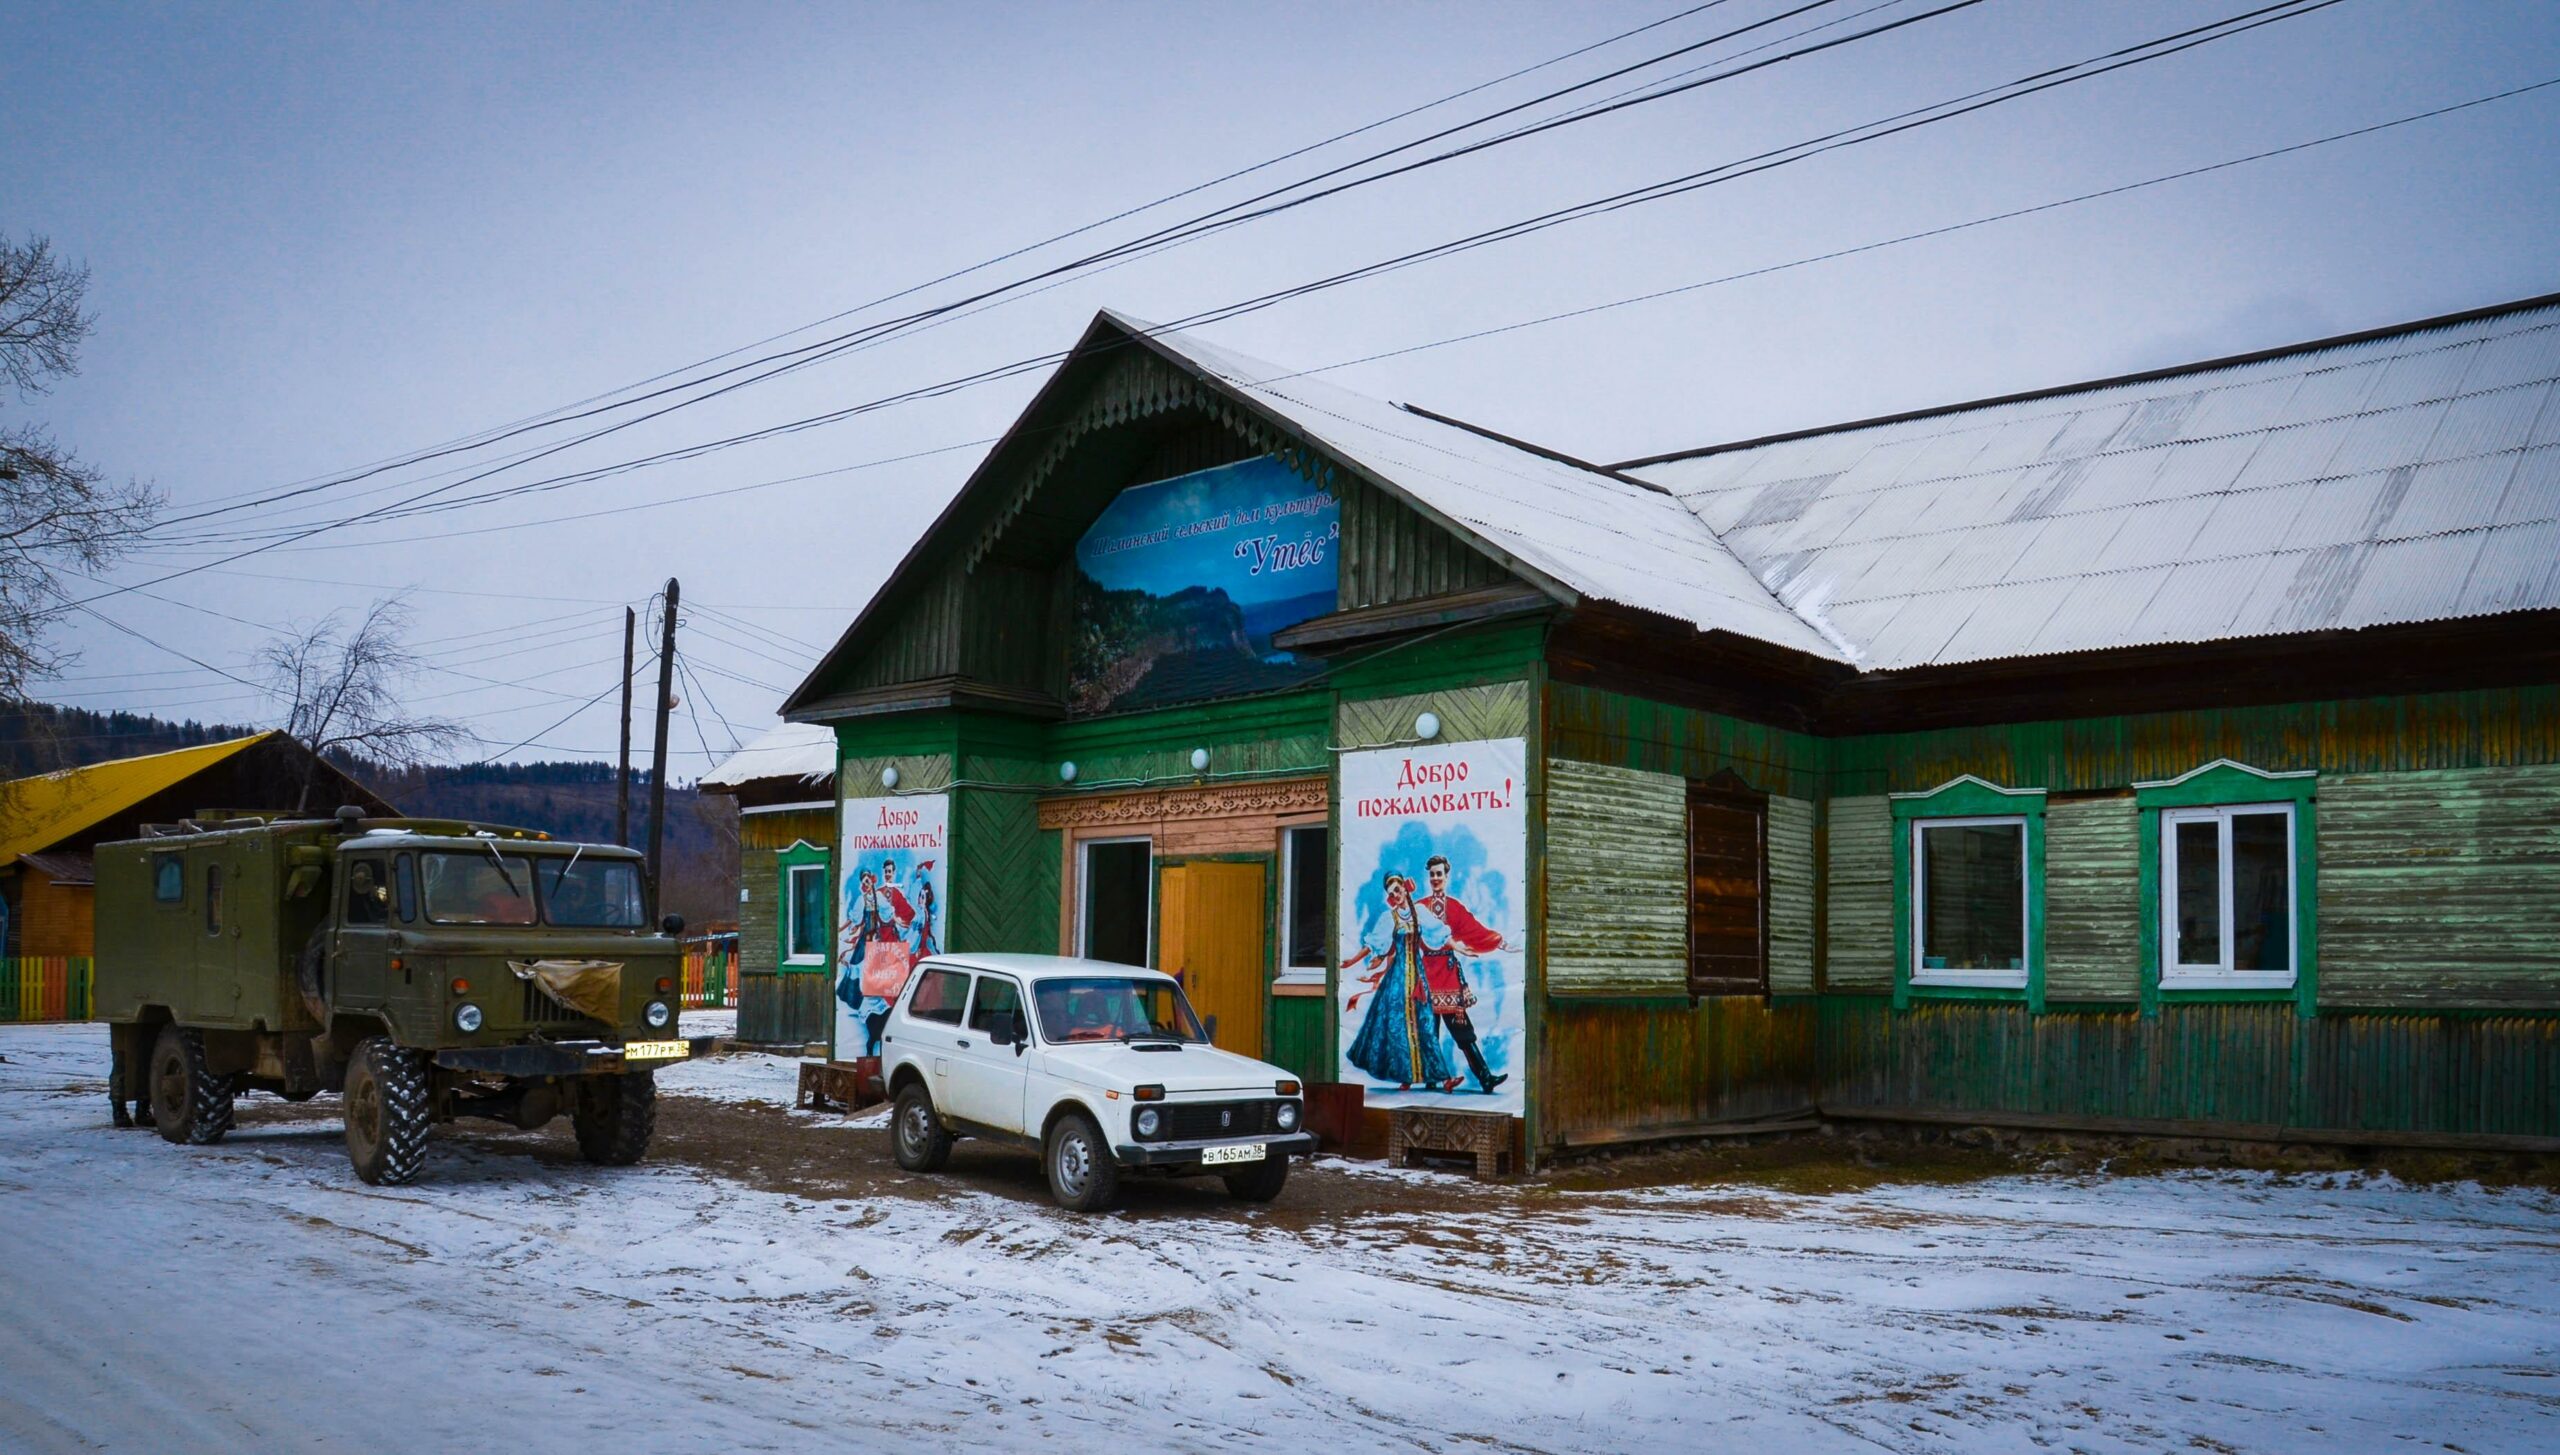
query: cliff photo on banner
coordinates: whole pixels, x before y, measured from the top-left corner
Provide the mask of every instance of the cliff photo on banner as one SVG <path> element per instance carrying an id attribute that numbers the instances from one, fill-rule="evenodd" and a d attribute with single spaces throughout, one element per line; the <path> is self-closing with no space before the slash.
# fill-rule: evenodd
<path id="1" fill-rule="evenodd" d="M 1526 837 L 1523 739 L 1349 752 L 1340 759 L 1341 829 L 1337 1008 L 1342 1080 L 1362 1085 L 1369 1105 L 1435 1107 L 1520 1114 L 1525 1053 Z"/>
<path id="2" fill-rule="evenodd" d="M 1123 490 L 1077 543 L 1068 707 L 1080 715 L 1288 687 L 1322 668 L 1274 646 L 1273 634 L 1336 608 L 1339 503 L 1280 460 L 1265 456 Z"/>
<path id="3" fill-rule="evenodd" d="M 940 950 L 950 909 L 946 894 L 949 797 L 943 794 L 845 799 L 842 807 L 836 939 L 831 965 L 835 1059 L 876 1058 L 888 1011 L 918 961 Z"/>

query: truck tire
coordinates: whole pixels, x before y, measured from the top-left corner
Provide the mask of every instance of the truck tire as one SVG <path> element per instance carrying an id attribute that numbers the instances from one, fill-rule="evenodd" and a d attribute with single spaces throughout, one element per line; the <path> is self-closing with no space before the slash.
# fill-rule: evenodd
<path id="1" fill-rule="evenodd" d="M 581 1083 L 572 1118 L 580 1154 L 587 1162 L 608 1166 L 625 1166 L 638 1162 L 646 1152 L 654 1130 L 655 1099 L 653 1073 L 642 1071 L 588 1077 Z"/>
<path id="2" fill-rule="evenodd" d="M 432 1124 L 431 1079 L 426 1058 L 421 1053 L 404 1048 L 383 1037 L 371 1037 L 358 1044 L 348 1064 L 343 1097 L 345 1136 L 350 1162 L 360 1179 L 375 1186 L 402 1186 L 414 1180 L 421 1170 Z"/>
<path id="3" fill-rule="evenodd" d="M 1225 1174 L 1223 1180 L 1230 1195 L 1241 1201 L 1255 1203 L 1269 1203 L 1279 1196 L 1286 1184 L 1289 1160 L 1286 1155 L 1267 1155 L 1263 1161 L 1250 1165 L 1246 1170 Z"/>
<path id="4" fill-rule="evenodd" d="M 109 1085 L 113 1126 L 119 1129 L 129 1129 L 148 1124 L 150 1115 L 148 1098 L 138 1092 L 136 1069 L 129 1065 L 125 1053 L 121 1048 L 124 1037 L 119 1033 L 115 1038 L 117 1049 L 112 1051 Z"/>
<path id="5" fill-rule="evenodd" d="M 232 1077 L 213 1073 L 207 1068 L 201 1032 L 169 1024 L 161 1029 L 151 1057 L 150 1094 L 153 1121 L 162 1138 L 174 1144 L 208 1145 L 219 1141 L 234 1124 Z"/>
<path id="6" fill-rule="evenodd" d="M 912 1082 L 901 1089 L 896 1101 L 891 1123 L 894 1155 L 899 1167 L 911 1172 L 928 1173 L 939 1171 L 947 1162 L 954 1139 L 940 1121 L 923 1084 Z"/>
<path id="7" fill-rule="evenodd" d="M 1109 1146 L 1093 1119 L 1083 1112 L 1070 1112 L 1053 1125 L 1045 1141 L 1044 1160 L 1053 1198 L 1060 1206 L 1075 1212 L 1099 1212 L 1111 1207 L 1117 1196 L 1119 1171 Z"/>

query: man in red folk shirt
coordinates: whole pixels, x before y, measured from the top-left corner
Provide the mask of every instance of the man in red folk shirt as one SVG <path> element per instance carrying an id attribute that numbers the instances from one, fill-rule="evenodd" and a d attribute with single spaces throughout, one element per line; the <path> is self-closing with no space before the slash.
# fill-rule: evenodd
<path id="1" fill-rule="evenodd" d="M 1447 924 L 1450 938 L 1442 949 L 1423 949 L 1420 958 L 1433 1012 L 1440 1018 L 1483 1091 L 1489 1094 L 1510 1077 L 1490 1072 L 1467 1011 L 1476 1000 L 1459 964 L 1460 953 L 1481 956 L 1508 948 L 1499 932 L 1482 925 L 1462 903 L 1446 892 L 1452 868 L 1447 857 L 1434 855 L 1425 862 L 1429 891 L 1420 906 Z M 1440 1090 L 1455 1091 L 1463 1078 L 1452 1077 Z"/>

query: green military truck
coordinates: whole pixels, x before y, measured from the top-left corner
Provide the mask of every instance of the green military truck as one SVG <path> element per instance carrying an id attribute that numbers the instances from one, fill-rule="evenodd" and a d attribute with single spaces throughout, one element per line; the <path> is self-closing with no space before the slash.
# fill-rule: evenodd
<path id="1" fill-rule="evenodd" d="M 371 1184 L 405 1184 L 419 1173 L 432 1124 L 485 1116 L 531 1130 L 567 1112 L 585 1159 L 624 1166 L 643 1156 L 654 1127 L 654 1068 L 701 1049 L 677 1036 L 680 918 L 647 925 L 642 861 L 627 848 L 557 842 L 539 833 L 453 821 L 370 819 L 347 807 L 332 818 L 195 820 L 96 849 L 96 1014 L 111 1025 L 113 1111 L 118 1126 L 153 1125 L 169 1142 L 212 1144 L 232 1128 L 235 1093 L 258 1089 L 298 1102 L 325 1091 L 343 1095 L 346 1147 L 358 1175 Z"/>

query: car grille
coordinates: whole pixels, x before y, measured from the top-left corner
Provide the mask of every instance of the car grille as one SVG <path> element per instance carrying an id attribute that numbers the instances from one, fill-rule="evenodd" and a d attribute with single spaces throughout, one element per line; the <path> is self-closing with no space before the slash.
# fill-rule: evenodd
<path id="1" fill-rule="evenodd" d="M 1277 1131 L 1275 1115 L 1279 1100 L 1266 1098 L 1236 1101 L 1187 1103 L 1171 1102 L 1162 1105 L 1165 1120 L 1162 1135 L 1156 1140 L 1185 1141 L 1264 1134 Z"/>
<path id="2" fill-rule="evenodd" d="M 520 1023 L 528 1025 L 594 1025 L 588 1016 L 560 1004 L 544 992 L 535 980 L 520 980 L 522 996 Z"/>

